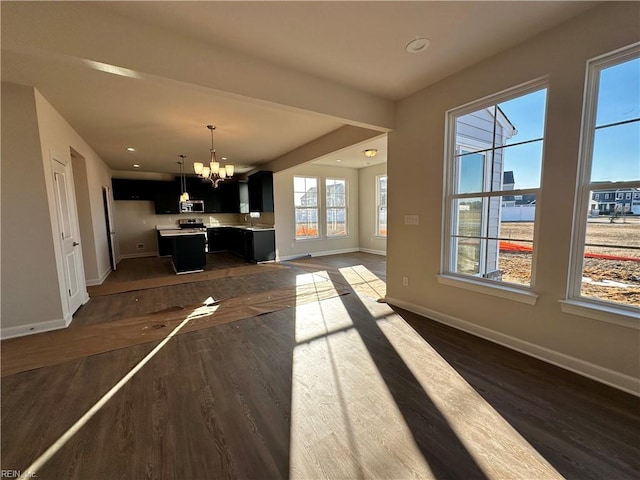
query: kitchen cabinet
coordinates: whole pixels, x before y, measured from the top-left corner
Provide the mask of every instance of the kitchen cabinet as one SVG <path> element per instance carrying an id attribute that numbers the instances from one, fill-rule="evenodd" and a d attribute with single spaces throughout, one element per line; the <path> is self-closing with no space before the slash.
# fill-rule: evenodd
<path id="1" fill-rule="evenodd" d="M 154 196 L 155 212 L 157 214 L 179 214 L 180 183 L 176 181 L 155 181 L 155 192 Z"/>
<path id="2" fill-rule="evenodd" d="M 191 176 L 186 178 L 187 190 L 191 200 L 203 200 L 204 204 L 204 213 L 223 213 L 220 188 L 213 188 L 212 184 L 208 181 L 203 181 L 200 177 Z"/>
<path id="3" fill-rule="evenodd" d="M 128 179 L 112 178 L 112 190 L 114 200 L 154 200 L 154 193 L 155 181 L 148 180 Z"/>
<path id="4" fill-rule="evenodd" d="M 232 229 L 225 227 L 212 227 L 214 228 L 207 228 L 208 250 L 209 253 L 215 252 L 228 251 L 229 249 L 231 233 Z"/>
<path id="5" fill-rule="evenodd" d="M 258 262 L 271 261 L 275 260 L 275 230 L 246 230 L 245 233 L 245 258 L 250 261 L 257 263 Z"/>
<path id="6" fill-rule="evenodd" d="M 173 244 L 171 238 L 162 236 L 159 230 L 157 231 L 158 251 L 158 256 L 169 256 L 172 254 Z"/>
<path id="7" fill-rule="evenodd" d="M 182 235 L 171 237 L 172 245 L 172 259 L 176 273 L 185 273 L 198 271 L 202 271 L 206 263 L 205 238 L 205 234 L 196 234 L 192 235 Z"/>
<path id="8" fill-rule="evenodd" d="M 248 177 L 249 210 L 252 212 L 274 212 L 273 187 L 273 172 L 267 171 L 260 171 L 253 174 Z"/>
<path id="9" fill-rule="evenodd" d="M 236 181 L 238 182 L 222 182 L 219 187 L 221 202 L 221 209 L 222 213 L 249 213 L 248 196 L 248 186 L 247 182 Z"/>

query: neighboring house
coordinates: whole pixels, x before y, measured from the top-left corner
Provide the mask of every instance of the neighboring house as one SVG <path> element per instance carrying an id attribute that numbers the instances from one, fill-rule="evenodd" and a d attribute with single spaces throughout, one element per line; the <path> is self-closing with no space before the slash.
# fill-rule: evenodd
<path id="1" fill-rule="evenodd" d="M 524 194 L 522 195 L 507 195 L 502 197 L 501 222 L 533 222 L 535 219 L 536 194 Z M 515 182 L 513 171 L 506 171 L 504 174 L 504 190 L 513 190 Z"/>
<path id="2" fill-rule="evenodd" d="M 510 184 L 510 191 L 515 185 L 512 171 L 504 172 L 504 156 L 501 150 L 496 150 L 493 156 L 486 151 L 494 146 L 494 131 L 495 130 L 495 147 L 506 145 L 507 141 L 517 134 L 517 129 L 498 106 L 495 120 L 491 109 L 487 108 L 465 115 L 458 119 L 456 127 L 456 153 L 459 159 L 457 177 L 459 184 L 459 191 L 469 193 L 495 191 L 504 189 L 505 184 Z M 489 238 L 499 238 L 502 206 L 500 197 L 491 197 L 480 201 L 475 199 L 460 202 L 457 220 L 461 234 L 465 234 L 465 229 L 472 238 L 478 228 Z M 499 246 L 496 240 L 480 240 L 480 250 L 477 254 L 478 260 L 477 270 L 479 275 L 489 278 L 499 274 L 498 264 Z M 461 244 L 454 247 L 464 256 L 462 249 L 469 248 Z M 458 258 L 458 253 L 454 252 L 453 258 Z M 478 248 L 474 244 L 473 249 Z"/>
<path id="3" fill-rule="evenodd" d="M 640 215 L 640 190 L 635 188 L 625 188 L 613 189 L 608 189 L 596 190 L 591 192 L 591 202 L 589 212 L 592 216 L 618 214 Z"/>

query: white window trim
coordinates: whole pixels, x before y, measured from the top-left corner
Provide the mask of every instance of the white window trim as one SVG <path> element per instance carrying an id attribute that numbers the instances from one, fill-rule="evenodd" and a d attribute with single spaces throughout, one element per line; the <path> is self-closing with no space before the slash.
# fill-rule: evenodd
<path id="1" fill-rule="evenodd" d="M 387 232 L 388 230 L 388 174 L 384 173 L 386 174 L 376 175 L 376 179 L 375 194 L 376 195 L 375 202 L 375 229 L 374 236 L 380 238 L 387 238 L 387 235 L 380 234 L 380 218 L 379 214 L 381 205 L 378 203 L 380 198 L 380 180 L 383 176 L 387 178 L 387 191 L 385 199 L 386 199 L 386 204 L 384 205 L 387 210 Z"/>
<path id="2" fill-rule="evenodd" d="M 454 156 L 456 147 L 455 128 L 455 122 L 458 117 L 475 111 L 484 107 L 493 105 L 543 89 L 549 90 L 549 76 L 543 76 L 507 90 L 482 98 L 445 112 L 445 133 L 443 195 L 443 216 L 441 250 L 441 273 L 437 279 L 443 283 L 464 288 L 470 284 L 474 286 L 475 291 L 488 294 L 493 294 L 518 301 L 527 298 L 523 303 L 535 304 L 538 295 L 532 292 L 535 286 L 538 249 L 534 248 L 532 256 L 531 279 L 530 285 L 514 288 L 513 284 L 497 282 L 489 279 L 456 273 L 454 269 L 454 260 L 452 256 L 451 236 L 453 216 L 450 197 L 454 191 L 455 171 L 455 162 L 450 161 Z M 549 94 L 546 95 L 545 116 L 543 130 L 543 143 L 540 187 L 533 189 L 516 190 L 497 192 L 491 192 L 500 196 L 517 194 L 534 190 L 537 197 L 536 202 L 539 206 L 542 195 L 542 183 L 546 143 L 546 126 Z M 533 245 L 538 245 L 539 229 L 534 227 Z M 539 225 L 540 208 L 536 208 L 534 225 Z M 484 287 L 478 290 L 477 286 Z"/>
<path id="3" fill-rule="evenodd" d="M 347 178 L 327 177 L 324 182 L 325 200 L 325 216 L 324 222 L 326 234 L 326 239 L 340 239 L 349 237 L 349 213 L 348 209 L 349 201 L 349 183 Z M 327 198 L 327 182 L 330 181 L 343 181 L 345 186 L 345 207 L 330 207 L 329 208 Z M 332 235 L 328 233 L 328 217 L 327 213 L 329 209 L 340 209 L 344 208 L 345 214 L 345 234 L 340 234 Z"/>
<path id="4" fill-rule="evenodd" d="M 321 226 L 320 214 L 321 204 L 321 200 L 319 191 L 320 185 L 319 178 L 314 176 L 298 175 L 294 175 L 293 179 L 294 183 L 293 189 L 294 197 L 294 241 L 302 241 L 317 240 L 321 238 L 320 230 Z M 317 230 L 317 236 L 310 236 L 298 237 L 296 233 L 297 231 L 297 223 L 296 216 L 298 208 L 295 204 L 295 178 L 303 178 L 307 179 L 312 178 L 316 180 L 317 196 L 316 208 L 317 212 L 317 221 L 318 225 Z M 312 207 L 299 207 L 302 208 L 314 208 Z"/>
<path id="5" fill-rule="evenodd" d="M 445 285 L 456 287 L 484 294 L 498 297 L 530 305 L 535 305 L 539 296 L 524 285 L 523 287 L 505 282 L 493 282 L 483 278 L 466 275 L 448 274 L 439 274 L 437 277 L 438 282 Z"/>
<path id="6" fill-rule="evenodd" d="M 603 69 L 637 58 L 640 54 L 640 42 L 634 44 L 592 59 L 587 62 L 579 154 L 579 162 L 575 193 L 570 257 L 566 298 L 560 301 L 562 312 L 588 317 L 593 319 L 640 329 L 640 309 L 633 307 L 581 296 L 585 242 L 587 223 L 582 212 L 588 212 L 590 191 L 598 188 L 597 182 L 591 182 L 591 175 L 597 101 L 600 73 Z M 622 188 L 635 182 L 622 182 L 610 183 L 606 182 L 606 188 Z"/>

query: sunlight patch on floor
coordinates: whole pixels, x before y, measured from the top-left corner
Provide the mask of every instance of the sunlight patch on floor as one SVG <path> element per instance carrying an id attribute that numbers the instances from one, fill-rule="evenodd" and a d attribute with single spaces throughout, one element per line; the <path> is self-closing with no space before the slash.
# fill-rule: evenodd
<path id="1" fill-rule="evenodd" d="M 125 375 L 91 407 L 64 433 L 43 453 L 30 465 L 22 471 L 18 479 L 24 479 L 37 477 L 38 471 L 94 416 L 157 354 L 160 350 L 192 320 L 201 316 L 213 314 L 218 307 L 217 305 L 204 305 L 196 309 L 183 320 L 152 350 Z"/>
<path id="2" fill-rule="evenodd" d="M 323 478 L 434 478 L 387 387 L 359 334 L 352 326 L 349 315 L 341 299 L 337 297 L 326 300 L 296 307 L 296 339 L 298 343 L 293 352 L 290 455 L 290 479 Z"/>
<path id="3" fill-rule="evenodd" d="M 369 270 L 363 265 L 347 267 L 338 269 L 345 281 L 350 285 L 354 292 L 361 300 L 368 299 L 375 302 L 386 297 L 386 283 Z M 379 316 L 382 310 L 383 313 L 388 307 L 381 308 L 377 305 L 373 305 L 368 302 L 363 301 L 363 304 L 375 318 Z"/>
<path id="4" fill-rule="evenodd" d="M 443 358 L 399 316 L 394 316 L 378 321 L 379 327 L 448 423 L 453 431 L 488 478 L 492 479 L 515 478 L 540 478 L 549 479 L 562 477 L 540 453 L 530 444 Z"/>

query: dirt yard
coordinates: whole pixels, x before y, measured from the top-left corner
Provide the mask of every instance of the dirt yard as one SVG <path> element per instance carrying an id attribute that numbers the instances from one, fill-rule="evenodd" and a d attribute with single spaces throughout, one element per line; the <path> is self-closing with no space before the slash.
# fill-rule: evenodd
<path id="1" fill-rule="evenodd" d="M 582 294 L 585 296 L 632 305 L 640 305 L 640 261 L 594 258 L 585 258 L 583 275 Z M 618 219 L 613 224 L 606 218 L 589 219 L 587 230 L 587 244 L 603 246 L 586 246 L 586 253 L 619 257 L 640 258 L 640 250 L 616 248 L 616 245 L 640 248 L 640 217 Z M 530 276 L 531 254 L 522 253 L 500 252 L 500 269 L 504 272 L 503 280 L 515 283 L 530 284 Z M 533 223 L 503 223 L 501 227 L 501 238 L 527 240 L 533 240 Z"/>

